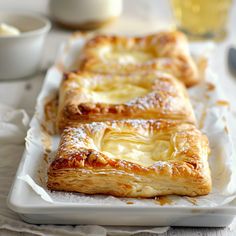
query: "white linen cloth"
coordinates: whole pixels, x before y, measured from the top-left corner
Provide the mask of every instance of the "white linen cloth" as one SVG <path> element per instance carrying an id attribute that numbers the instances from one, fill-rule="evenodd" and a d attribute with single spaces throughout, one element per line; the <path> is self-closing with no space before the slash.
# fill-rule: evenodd
<path id="1" fill-rule="evenodd" d="M 1 234 L 1 229 L 18 232 L 30 233 L 34 235 L 51 236 L 74 236 L 72 235 L 81 236 L 88 235 L 92 236 L 118 235 L 130 235 L 142 232 L 155 233 L 165 233 L 170 227 L 157 227 L 153 228 L 149 227 L 105 227 L 93 225 L 64 226 L 46 225 L 36 225 L 28 224 L 22 221 L 19 216 L 8 208 L 6 202 L 9 191 L 20 160 L 24 150 L 24 140 L 28 128 L 29 118 L 24 110 L 16 110 L 0 103 L 0 236 Z"/>

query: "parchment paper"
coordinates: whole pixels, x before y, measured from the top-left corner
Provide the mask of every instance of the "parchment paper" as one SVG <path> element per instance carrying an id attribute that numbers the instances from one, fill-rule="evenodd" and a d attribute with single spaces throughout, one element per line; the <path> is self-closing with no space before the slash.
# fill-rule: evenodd
<path id="1" fill-rule="evenodd" d="M 57 60 L 55 64 L 48 72 L 41 92 L 38 98 L 35 114 L 31 122 L 26 141 L 27 158 L 23 170 L 18 178 L 30 185 L 36 193 L 40 195 L 44 201 L 50 202 L 53 204 L 77 204 L 114 205 L 119 206 L 129 204 L 140 206 L 151 206 L 155 207 L 165 205 L 188 207 L 186 206 L 217 206 L 229 203 L 236 197 L 236 164 L 235 151 L 233 145 L 231 132 L 236 129 L 236 123 L 233 118 L 230 109 L 230 105 L 221 90 L 220 82 L 208 65 L 206 72 L 205 79 L 198 85 L 188 90 L 198 122 L 198 127 L 209 137 L 211 152 L 209 160 L 213 184 L 213 191 L 209 195 L 195 198 L 174 196 L 168 196 L 164 203 L 157 199 L 132 199 L 118 198 L 110 196 L 91 196 L 75 193 L 52 192 L 47 189 L 46 185 L 48 165 L 54 157 L 59 141 L 59 137 L 53 134 L 53 124 L 52 122 L 55 117 L 50 111 L 45 113 L 45 103 L 55 104 L 59 85 L 62 77 L 62 70 L 71 70 L 78 61 L 79 52 L 85 41 L 91 35 L 81 34 L 74 34 L 67 42 L 61 46 Z M 211 50 L 214 50 L 214 45 L 206 42 L 205 46 L 195 44 L 191 45 L 191 51 L 200 65 L 202 58 L 209 59 Z"/>

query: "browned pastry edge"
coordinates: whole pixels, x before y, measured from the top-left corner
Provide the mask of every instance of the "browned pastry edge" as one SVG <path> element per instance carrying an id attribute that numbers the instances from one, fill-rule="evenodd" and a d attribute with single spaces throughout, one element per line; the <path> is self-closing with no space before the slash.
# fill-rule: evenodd
<path id="1" fill-rule="evenodd" d="M 180 120 L 191 123 L 195 123 L 195 118 L 193 110 L 190 103 L 186 89 L 180 82 L 170 75 L 163 73 L 152 73 L 148 72 L 142 75 L 117 76 L 111 75 L 105 75 L 82 71 L 75 73 L 71 73 L 65 74 L 60 89 L 59 112 L 58 110 L 57 126 L 59 131 L 62 131 L 65 127 L 72 126 L 77 123 L 88 123 L 96 121 L 118 120 L 131 119 L 167 119 Z M 83 102 L 84 97 L 88 95 L 81 91 L 82 87 L 75 88 L 76 78 L 81 78 L 87 81 L 91 80 L 91 84 L 96 78 L 103 78 L 103 76 L 108 78 L 111 80 L 120 78 L 120 80 L 128 77 L 134 80 L 142 78 L 144 81 L 151 78 L 154 82 L 152 89 L 149 94 L 137 98 L 131 102 L 120 104 L 110 104 L 95 102 Z"/>
<path id="2" fill-rule="evenodd" d="M 48 188 L 52 190 L 72 191 L 90 194 L 109 194 L 122 197 L 152 197 L 162 195 L 172 194 L 192 196 L 207 195 L 211 190 L 211 180 L 209 167 L 207 159 L 209 151 L 208 141 L 207 137 L 200 132 L 192 125 L 183 123 L 176 121 L 137 121 L 128 120 L 122 121 L 86 124 L 75 128 L 68 128 L 64 130 L 58 152 L 48 171 Z M 94 127 L 99 126 L 100 133 L 105 129 L 113 129 L 125 127 L 134 132 L 141 132 L 140 129 L 149 129 L 150 132 L 163 132 L 170 135 L 175 135 L 175 141 L 177 146 L 175 148 L 176 158 L 165 161 L 157 161 L 154 165 L 147 167 L 124 160 L 112 159 L 100 152 L 88 147 L 78 148 L 67 144 L 74 132 L 79 136 L 83 137 L 80 141 L 87 143 L 87 139 L 93 138 L 93 133 L 98 132 Z"/>
<path id="3" fill-rule="evenodd" d="M 116 74 L 120 74 L 125 75 L 135 73 L 141 73 L 144 71 L 162 71 L 170 73 L 183 82 L 188 88 L 196 84 L 200 81 L 199 73 L 196 65 L 189 52 L 187 38 L 183 33 L 176 31 L 170 32 L 159 32 L 159 33 L 142 37 L 127 37 L 121 36 L 99 35 L 89 40 L 82 51 L 82 59 L 80 63 L 80 69 L 82 70 L 91 71 L 99 73 Z M 114 64 L 101 62 L 98 51 L 104 46 L 118 47 L 124 49 L 145 50 L 157 50 L 158 56 L 152 60 L 145 63 L 140 63 L 124 65 L 117 63 Z"/>

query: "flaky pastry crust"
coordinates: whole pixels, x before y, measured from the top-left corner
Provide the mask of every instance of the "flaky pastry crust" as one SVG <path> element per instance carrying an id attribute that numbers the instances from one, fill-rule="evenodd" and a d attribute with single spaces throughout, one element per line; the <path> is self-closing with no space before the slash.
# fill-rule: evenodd
<path id="1" fill-rule="evenodd" d="M 185 88 L 182 83 L 170 75 L 158 72 L 148 73 L 141 75 L 126 75 L 128 76 L 96 74 L 83 71 L 84 72 L 71 73 L 67 74 L 60 87 L 59 104 L 57 123 L 58 128 L 61 132 L 66 126 L 72 126 L 78 123 L 87 123 L 97 121 L 117 120 L 128 119 L 166 119 L 181 120 L 187 122 L 194 123 L 196 119 Z"/>
<path id="2" fill-rule="evenodd" d="M 102 122 L 86 124 L 82 124 L 76 128 L 71 127 L 64 130 L 55 160 L 51 164 L 48 173 L 48 188 L 52 190 L 56 190 L 78 192 L 89 194 L 107 194 L 122 197 L 151 197 L 172 194 L 192 196 L 198 196 L 208 194 L 211 190 L 211 180 L 208 162 L 209 147 L 207 137 L 197 130 L 194 125 L 183 123 L 176 121 L 152 120 L 126 120 L 122 121 Z"/>
<path id="3" fill-rule="evenodd" d="M 189 87 L 199 82 L 200 78 L 198 70 L 196 65 L 190 54 L 188 47 L 188 42 L 186 37 L 183 33 L 176 31 L 172 32 L 159 32 L 159 33 L 143 37 L 130 37 L 120 36 L 98 35 L 88 41 L 82 52 L 82 59 L 80 63 L 80 69 L 99 73 L 126 75 L 132 73 L 142 73 L 142 72 L 155 70 L 167 72 L 182 81 L 185 85 Z"/>

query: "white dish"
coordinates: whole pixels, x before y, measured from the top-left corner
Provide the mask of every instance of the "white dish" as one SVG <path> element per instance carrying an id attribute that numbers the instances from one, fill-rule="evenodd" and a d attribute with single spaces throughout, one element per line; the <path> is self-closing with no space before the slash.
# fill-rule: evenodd
<path id="1" fill-rule="evenodd" d="M 49 5 L 49 11 L 54 20 L 59 23 L 69 28 L 78 29 L 89 29 L 98 28 L 103 25 L 111 21 L 116 18 L 121 14 L 122 10 L 122 0 L 69 0 L 71 1 L 65 0 L 50 0 Z"/>
<path id="2" fill-rule="evenodd" d="M 44 40 L 46 35 L 51 27 L 51 23 L 45 18 L 41 16 L 37 16 L 36 14 L 26 13 L 25 12 L 21 13 L 12 11 L 5 11 L 0 13 L 0 21 L 10 25 L 20 30 L 21 33 L 19 35 L 3 36 L 0 37 L 0 79 L 16 79 L 24 77 L 31 75 L 37 71 L 40 65 L 41 55 L 43 47 Z"/>
<path id="3" fill-rule="evenodd" d="M 229 225 L 232 221 L 236 212 L 236 201 L 224 206 L 218 207 L 200 207 L 196 206 L 192 207 L 183 207 L 161 206 L 152 207 L 132 205 L 120 206 L 115 206 L 109 205 L 103 206 L 99 206 L 80 203 L 68 204 L 64 203 L 56 205 L 42 200 L 40 196 L 33 191 L 30 186 L 16 178 L 11 190 L 8 201 L 8 205 L 13 211 L 17 212 L 22 219 L 27 222 L 37 224 L 84 224 L 107 225 L 121 225 L 154 226 L 178 226 L 223 227 Z M 27 161 L 26 152 L 23 156 L 17 175 L 20 175 Z"/>
<path id="4" fill-rule="evenodd" d="M 60 56 L 54 67 L 48 71 L 45 81 L 37 102 L 36 114 L 31 122 L 31 128 L 28 133 L 26 140 L 26 150 L 21 161 L 16 177 L 8 198 L 8 205 L 12 210 L 16 212 L 27 222 L 39 224 L 89 224 L 112 225 L 144 225 L 148 226 L 152 225 L 161 226 L 169 225 L 176 226 L 198 226 L 219 227 L 228 225 L 233 219 L 236 214 L 236 200 L 232 201 L 235 197 L 235 177 L 234 173 L 235 159 L 233 146 L 231 142 L 230 133 L 235 126 L 231 126 L 228 120 L 230 113 L 220 94 L 217 91 L 206 94 L 204 90 L 209 85 L 211 90 L 215 85 L 218 89 L 219 84 L 210 84 L 205 83 L 203 87 L 200 86 L 195 92 L 190 91 L 191 96 L 197 95 L 195 106 L 201 106 L 194 108 L 205 113 L 205 105 L 208 104 L 213 107 L 209 108 L 210 115 L 206 114 L 202 117 L 207 120 L 202 125 L 203 130 L 209 133 L 210 142 L 220 147 L 213 147 L 212 151 L 216 154 L 222 152 L 222 157 L 210 160 L 211 167 L 216 167 L 214 162 L 219 162 L 219 168 L 212 168 L 214 189 L 215 192 L 205 197 L 197 198 L 198 206 L 179 196 L 174 205 L 157 205 L 154 200 L 124 199 L 113 198 L 111 197 L 87 196 L 72 194 L 63 194 L 57 193 L 53 194 L 45 188 L 44 180 L 40 180 L 38 171 L 45 172 L 41 177 L 44 178 L 47 169 L 45 163 L 42 166 L 42 158 L 45 148 L 42 144 L 41 122 L 43 119 L 44 102 L 48 97 L 57 92 L 61 77 L 62 77 L 61 70 L 72 66 L 78 60 L 77 56 L 84 41 L 80 35 L 71 38 L 68 43 L 61 48 Z M 58 143 L 58 136 L 52 138 L 52 157 Z M 221 166 L 226 169 L 222 174 Z M 210 81 L 214 82 L 214 78 L 211 76 Z M 221 101 L 219 105 L 215 105 L 217 101 Z M 217 121 L 214 128 L 211 123 L 215 123 Z M 223 178 L 227 183 L 222 182 Z M 234 187 L 229 186 L 233 183 Z M 222 160 L 228 163 L 222 163 Z M 130 205 L 130 201 L 134 203 Z"/>

